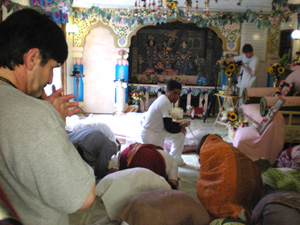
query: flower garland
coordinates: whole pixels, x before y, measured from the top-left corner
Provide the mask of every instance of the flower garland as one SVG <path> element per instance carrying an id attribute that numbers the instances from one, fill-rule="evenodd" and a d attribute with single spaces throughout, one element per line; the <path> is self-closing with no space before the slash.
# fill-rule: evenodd
<path id="1" fill-rule="evenodd" d="M 293 82 L 289 84 L 284 81 L 286 80 L 281 80 L 281 81 L 276 91 L 275 95 L 276 97 L 283 96 L 288 96 L 292 90 L 295 84 L 294 82 Z M 287 86 L 287 88 L 284 88 L 282 87 Z"/>
<path id="2" fill-rule="evenodd" d="M 46 6 L 40 6 L 38 3 L 38 10 L 43 11 L 49 13 L 53 13 L 58 11 L 62 11 L 62 13 L 70 15 L 71 13 L 72 15 L 72 9 L 73 0 L 52 0 L 51 4 L 50 4 Z M 11 11 L 15 11 L 30 7 L 30 6 L 17 3 L 10 0 L 0 0 L 0 6 L 2 6 L 6 7 L 8 13 Z M 33 3 L 35 2 L 33 1 L 32 1 Z"/>
<path id="3" fill-rule="evenodd" d="M 207 16 L 210 12 L 209 9 L 210 3 L 210 2 L 211 1 L 207 0 L 204 2 L 205 10 L 204 12 Z"/>
<path id="4" fill-rule="evenodd" d="M 102 17 L 104 19 L 114 22 L 121 22 L 130 26 L 135 23 L 139 25 L 168 23 L 168 19 L 186 19 L 190 22 L 195 24 L 200 27 L 209 26 L 214 26 L 218 27 L 234 23 L 241 23 L 245 22 L 254 23 L 254 26 L 258 28 L 263 28 L 271 26 L 275 24 L 279 25 L 280 23 L 288 22 L 292 15 L 291 13 L 300 12 L 300 4 L 290 4 L 285 0 L 272 0 L 272 10 L 270 15 L 261 15 L 248 9 L 246 12 L 232 13 L 225 13 L 221 12 L 211 13 L 202 13 L 198 15 L 197 7 L 194 12 L 186 13 L 182 10 L 175 8 L 166 10 L 162 9 L 162 0 L 158 0 L 157 8 L 155 9 L 156 4 L 154 3 L 151 10 L 143 10 L 135 3 L 135 9 L 130 10 L 126 18 L 122 15 L 115 15 L 112 17 L 111 12 L 107 12 L 107 10 L 96 7 L 92 7 L 87 10 L 73 10 L 72 8 L 73 0 L 53 0 L 50 6 L 44 7 L 40 7 L 40 9 L 46 12 L 55 12 L 62 10 L 70 16 L 72 15 L 78 18 L 86 19 L 91 15 L 95 13 Z M 23 8 L 30 7 L 8 0 L 0 0 L 0 6 L 4 5 L 7 9 L 7 12 L 19 10 Z M 242 2 L 239 0 L 239 4 Z M 136 11 L 140 10 L 139 13 Z M 204 2 L 209 2 L 208 0 Z"/>
<path id="5" fill-rule="evenodd" d="M 177 58 L 180 62 L 182 65 L 185 61 L 189 61 L 191 57 L 191 52 L 189 51 L 184 55 L 182 55 L 179 51 L 175 54 L 177 54 Z"/>

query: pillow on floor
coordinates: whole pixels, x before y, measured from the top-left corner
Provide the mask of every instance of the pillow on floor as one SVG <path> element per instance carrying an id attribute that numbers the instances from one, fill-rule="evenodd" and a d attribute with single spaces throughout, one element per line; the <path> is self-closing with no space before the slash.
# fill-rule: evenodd
<path id="1" fill-rule="evenodd" d="M 95 191 L 96 195 L 101 196 L 102 200 L 107 212 L 108 216 L 111 220 L 117 220 L 118 216 L 131 197 L 138 193 L 145 192 L 153 190 L 162 189 L 171 189 L 171 187 L 164 178 L 147 169 L 143 168 L 132 168 L 115 172 L 104 177 L 97 185 Z"/>
<path id="2" fill-rule="evenodd" d="M 299 211 L 300 203 L 300 194 L 295 192 L 278 192 L 267 195 L 261 199 L 252 212 L 253 224 L 261 224 L 263 221 L 263 224 L 281 225 L 286 224 L 300 224 L 300 215 Z"/>
<path id="3" fill-rule="evenodd" d="M 119 220 L 125 221 L 131 225 L 137 224 L 148 225 L 168 224 L 177 225 L 185 224 L 194 225 L 204 225 L 209 224 L 210 219 L 209 215 L 207 211 L 201 203 L 187 194 L 183 192 L 176 190 L 156 190 L 143 193 L 137 194 L 133 197 L 130 200 L 119 216 Z"/>

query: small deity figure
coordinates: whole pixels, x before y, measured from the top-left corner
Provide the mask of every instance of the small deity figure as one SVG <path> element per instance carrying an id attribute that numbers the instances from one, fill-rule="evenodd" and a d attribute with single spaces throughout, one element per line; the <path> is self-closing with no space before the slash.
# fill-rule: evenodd
<path id="1" fill-rule="evenodd" d="M 174 55 L 172 53 L 173 48 L 168 45 L 166 45 L 163 49 L 159 56 L 159 58 L 164 65 L 166 69 L 172 69 L 172 64 L 174 60 Z"/>
<path id="2" fill-rule="evenodd" d="M 175 65 L 175 68 L 178 70 L 178 74 L 185 75 L 191 75 L 193 71 L 193 66 L 191 58 L 191 52 L 189 49 L 187 41 L 184 40 L 176 53 L 177 57 L 177 61 Z"/>
<path id="3" fill-rule="evenodd" d="M 143 72 L 144 60 L 142 56 L 140 54 L 138 57 L 138 73 L 141 74 Z"/>
<path id="4" fill-rule="evenodd" d="M 155 64 L 155 69 L 156 73 L 161 74 L 162 74 L 162 73 L 165 69 L 165 68 L 162 62 L 158 61 L 160 62 L 157 62 L 156 66 Z"/>
<path id="5" fill-rule="evenodd" d="M 174 48 L 175 41 L 177 37 L 177 32 L 176 30 L 172 30 L 170 31 L 169 31 L 164 34 L 166 38 L 163 44 L 163 48 L 159 54 L 159 59 L 164 65 L 166 70 L 167 69 L 173 69 L 173 64 L 175 61 L 175 57 L 173 51 L 174 51 L 173 47 Z"/>
<path id="6" fill-rule="evenodd" d="M 153 35 L 148 35 L 148 39 L 146 47 L 146 54 L 147 68 L 148 68 L 152 69 L 156 63 L 158 59 L 157 54 L 157 50 L 156 43 L 154 39 Z"/>

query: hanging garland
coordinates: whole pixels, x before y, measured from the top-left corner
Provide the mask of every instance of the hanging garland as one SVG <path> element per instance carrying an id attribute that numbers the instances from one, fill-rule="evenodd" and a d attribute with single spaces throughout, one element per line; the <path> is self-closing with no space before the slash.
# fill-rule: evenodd
<path id="1" fill-rule="evenodd" d="M 155 1 L 148 5 L 148 9 L 145 5 L 138 6 L 135 2 L 135 9 L 129 10 L 127 15 L 114 15 L 94 6 L 85 11 L 80 11 L 76 9 L 72 9 L 73 0 L 53 0 L 52 4 L 46 7 L 40 7 L 39 9 L 49 13 L 61 10 L 71 16 L 72 15 L 76 18 L 81 18 L 84 20 L 94 13 L 109 21 L 127 24 L 130 26 L 134 24 L 141 25 L 149 24 L 166 23 L 171 19 L 186 19 L 188 22 L 195 23 L 198 27 L 213 26 L 219 27 L 228 24 L 248 22 L 253 23 L 256 28 L 264 28 L 276 24 L 278 25 L 282 23 L 288 22 L 291 17 L 292 13 L 300 13 L 300 4 L 290 4 L 285 0 L 272 0 L 272 9 L 271 14 L 265 15 L 261 15 L 249 9 L 245 12 L 235 13 L 224 13 L 220 12 L 216 13 L 208 13 L 209 1 L 206 0 L 206 8 L 205 12 L 198 12 L 198 1 L 196 1 L 195 10 L 190 10 L 188 14 L 183 10 L 177 8 L 169 9 L 162 8 L 162 1 L 159 0 L 157 8 L 155 10 Z M 7 9 L 7 12 L 19 10 L 28 7 L 10 0 L 0 0 L 0 6 L 4 5 Z M 147 1 L 141 1 L 144 3 Z"/>
<path id="2" fill-rule="evenodd" d="M 52 0 L 52 3 L 47 6 L 39 6 L 37 10 L 49 13 L 53 13 L 58 11 L 62 11 L 62 13 L 66 13 L 66 14 L 70 15 L 73 2 L 73 0 Z M 23 5 L 12 1 L 10 0 L 0 0 L 0 6 L 2 6 L 6 7 L 7 11 L 7 13 L 13 12 L 21 9 L 30 7 L 32 6 L 27 5 Z"/>

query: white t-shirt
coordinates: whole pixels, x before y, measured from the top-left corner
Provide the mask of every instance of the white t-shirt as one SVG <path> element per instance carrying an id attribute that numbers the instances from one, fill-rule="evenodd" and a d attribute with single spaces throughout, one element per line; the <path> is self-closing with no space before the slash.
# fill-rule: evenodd
<path id="1" fill-rule="evenodd" d="M 143 126 L 144 129 L 151 130 L 151 131 L 159 133 L 163 131 L 164 127 L 163 118 L 171 118 L 172 109 L 172 105 L 170 101 L 166 95 L 162 95 L 156 99 L 151 105 L 146 114 Z"/>

